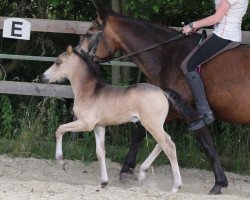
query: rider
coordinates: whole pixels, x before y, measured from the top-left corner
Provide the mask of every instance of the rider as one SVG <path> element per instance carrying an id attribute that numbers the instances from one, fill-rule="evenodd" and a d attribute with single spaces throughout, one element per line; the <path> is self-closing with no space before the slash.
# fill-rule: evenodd
<path id="1" fill-rule="evenodd" d="M 214 117 L 206 99 L 203 83 L 197 69 L 200 65 L 206 62 L 214 57 L 220 53 L 233 48 L 239 45 L 242 39 L 241 25 L 243 16 L 244 16 L 247 10 L 248 4 L 248 0 L 215 0 L 215 13 L 212 15 L 203 19 L 189 23 L 183 27 L 183 33 L 187 35 L 198 30 L 203 27 L 214 25 L 214 29 L 212 34 L 192 50 L 182 63 L 181 68 L 192 91 L 195 100 L 196 108 L 199 113 L 203 115 L 203 120 L 205 124 L 210 124 L 214 121 Z M 197 124 L 193 122 L 189 127 L 190 130 L 194 130 Z"/>

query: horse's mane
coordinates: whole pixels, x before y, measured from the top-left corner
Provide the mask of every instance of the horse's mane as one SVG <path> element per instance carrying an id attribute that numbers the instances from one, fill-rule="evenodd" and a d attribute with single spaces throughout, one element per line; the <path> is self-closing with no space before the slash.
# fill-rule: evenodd
<path id="1" fill-rule="evenodd" d="M 149 35 L 155 35 L 157 38 L 162 37 L 162 38 L 173 37 L 181 33 L 180 32 L 180 31 L 166 25 L 164 25 L 157 23 L 150 22 L 143 19 L 136 19 L 130 16 L 124 15 L 121 14 L 113 11 L 111 13 L 111 11 L 107 13 L 105 20 L 104 18 L 104 26 L 107 21 L 109 16 L 113 16 L 119 18 L 119 20 L 123 21 L 125 25 L 126 21 L 130 26 L 134 26 L 130 28 L 137 32 L 140 36 L 143 33 L 144 36 L 147 33 L 152 33 Z M 194 38 L 199 38 L 201 34 L 197 33 L 193 33 Z"/>
<path id="2" fill-rule="evenodd" d="M 144 28 L 149 30 L 153 32 L 169 32 L 178 34 L 178 31 L 175 29 L 168 26 L 161 25 L 163 24 L 149 22 L 143 19 L 136 19 L 130 16 L 124 15 L 121 14 L 113 11 L 114 12 L 108 12 L 106 20 L 108 17 L 109 16 L 113 16 L 118 17 L 123 20 L 127 20 L 133 24 L 137 27 L 144 27 Z"/>

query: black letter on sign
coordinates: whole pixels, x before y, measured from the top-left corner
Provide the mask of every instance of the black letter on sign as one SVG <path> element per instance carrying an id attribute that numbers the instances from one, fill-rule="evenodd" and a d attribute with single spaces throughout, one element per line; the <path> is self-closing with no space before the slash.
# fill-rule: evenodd
<path id="1" fill-rule="evenodd" d="M 17 34 L 16 35 L 15 30 L 22 30 L 22 28 L 19 28 L 14 25 L 23 25 L 23 22 L 17 22 L 13 21 L 12 23 L 12 27 L 11 36 L 22 37 L 22 35 L 21 34 Z"/>

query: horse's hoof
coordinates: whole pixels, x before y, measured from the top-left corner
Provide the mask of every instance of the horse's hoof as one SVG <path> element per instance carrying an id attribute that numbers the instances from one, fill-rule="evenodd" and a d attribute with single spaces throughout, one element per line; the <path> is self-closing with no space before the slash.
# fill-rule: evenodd
<path id="1" fill-rule="evenodd" d="M 134 174 L 133 170 L 130 169 L 129 171 L 125 172 L 120 172 L 119 181 L 123 182 L 124 181 L 126 180 Z"/>
<path id="2" fill-rule="evenodd" d="M 215 186 L 210 190 L 209 195 L 222 195 L 223 193 L 221 191 L 221 186 Z"/>

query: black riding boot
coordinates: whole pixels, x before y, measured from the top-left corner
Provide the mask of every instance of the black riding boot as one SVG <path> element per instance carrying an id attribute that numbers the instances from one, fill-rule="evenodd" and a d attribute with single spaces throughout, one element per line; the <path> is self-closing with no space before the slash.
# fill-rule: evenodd
<path id="1" fill-rule="evenodd" d="M 194 71 L 193 72 L 189 72 L 186 74 L 186 78 L 189 85 L 192 91 L 193 96 L 195 101 L 196 106 L 196 110 L 201 114 L 203 115 L 203 120 L 206 125 L 210 124 L 214 121 L 214 117 L 212 112 L 207 101 L 204 88 L 203 83 L 200 76 L 198 72 Z"/>

